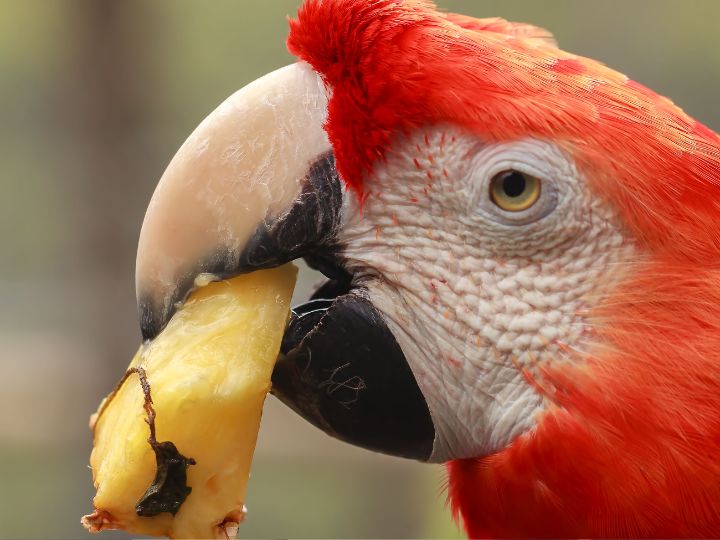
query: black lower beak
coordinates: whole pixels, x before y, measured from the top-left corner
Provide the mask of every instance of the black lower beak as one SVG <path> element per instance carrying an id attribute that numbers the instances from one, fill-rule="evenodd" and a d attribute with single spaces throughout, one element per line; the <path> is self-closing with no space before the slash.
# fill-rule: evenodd
<path id="1" fill-rule="evenodd" d="M 428 407 L 400 348 L 381 315 L 359 289 L 333 299 L 315 299 L 295 309 L 284 337 L 279 358 L 273 374 L 273 394 L 306 419 L 330 435 L 354 445 L 396 456 L 427 461 L 432 453 L 435 434 Z"/>

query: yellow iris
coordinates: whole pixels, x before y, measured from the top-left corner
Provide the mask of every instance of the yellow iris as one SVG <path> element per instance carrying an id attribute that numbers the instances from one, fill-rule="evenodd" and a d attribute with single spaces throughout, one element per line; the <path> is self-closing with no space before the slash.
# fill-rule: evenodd
<path id="1" fill-rule="evenodd" d="M 541 192 L 541 181 L 537 178 L 515 170 L 508 170 L 497 174 L 493 177 L 490 183 L 490 196 L 493 203 L 503 210 L 510 212 L 518 212 L 523 211 L 529 208 L 539 199 Z"/>

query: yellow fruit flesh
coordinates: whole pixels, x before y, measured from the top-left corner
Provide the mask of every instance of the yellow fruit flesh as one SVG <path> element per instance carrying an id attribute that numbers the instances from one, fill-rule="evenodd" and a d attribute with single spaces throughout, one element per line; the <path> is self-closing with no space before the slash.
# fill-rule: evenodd
<path id="1" fill-rule="evenodd" d="M 182 455 L 197 461 L 187 469 L 187 485 L 193 489 L 174 517 L 168 512 L 152 517 L 139 517 L 135 511 L 136 505 L 153 482 L 157 468 L 155 454 L 148 441 L 149 433 L 144 394 L 137 374 L 130 374 L 117 392 L 102 403 L 94 429 L 94 448 L 90 460 L 97 493 L 94 499 L 95 514 L 84 518 L 84 523 L 92 532 L 108 528 L 121 528 L 132 533 L 179 538 L 222 538 L 233 534 L 242 518 L 246 484 L 259 426 L 261 412 L 287 319 L 297 270 L 291 264 L 276 269 L 259 271 L 227 281 L 211 283 L 193 293 L 156 339 L 139 350 L 129 367 L 143 367 L 149 384 L 155 413 L 156 438 L 158 442 L 172 441 Z"/>

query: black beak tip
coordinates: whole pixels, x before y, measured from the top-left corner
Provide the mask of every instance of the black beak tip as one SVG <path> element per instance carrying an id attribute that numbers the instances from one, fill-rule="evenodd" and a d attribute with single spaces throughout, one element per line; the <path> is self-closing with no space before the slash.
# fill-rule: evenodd
<path id="1" fill-rule="evenodd" d="M 138 313 L 142 338 L 144 343 L 153 339 L 159 334 L 163 324 L 155 315 L 155 312 L 152 307 L 152 303 L 148 299 L 142 298 L 138 302 Z"/>

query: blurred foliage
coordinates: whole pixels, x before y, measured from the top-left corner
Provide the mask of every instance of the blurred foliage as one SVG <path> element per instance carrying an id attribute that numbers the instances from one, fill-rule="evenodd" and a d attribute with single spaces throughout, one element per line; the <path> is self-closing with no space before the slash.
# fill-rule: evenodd
<path id="1" fill-rule="evenodd" d="M 49 1 L 3 0 L 0 21 L 0 170 L 4 196 L 0 198 L 0 228 L 3 232 L 0 287 L 5 309 L 0 310 L 0 438 L 0 538 L 80 537 L 79 516 L 91 507 L 92 488 L 87 463 L 90 447 L 87 417 L 123 370 L 139 340 L 134 301 L 134 252 L 145 206 L 169 158 L 199 121 L 229 94 L 264 73 L 293 61 L 285 49 L 286 19 L 300 3 L 294 0 L 201 1 L 197 0 Z M 330 440 L 273 401 L 267 407 L 249 494 L 250 516 L 240 535 L 254 537 L 457 537 L 444 506 L 442 469 L 374 455 Z M 720 66 L 717 0 L 607 0 L 603 2 L 568 0 L 444 0 L 441 7 L 478 16 L 502 16 L 543 26 L 554 32 L 563 48 L 599 59 L 674 100 L 697 119 L 720 129 Z M 306 271 L 297 294 L 305 295 L 315 276 Z"/>

